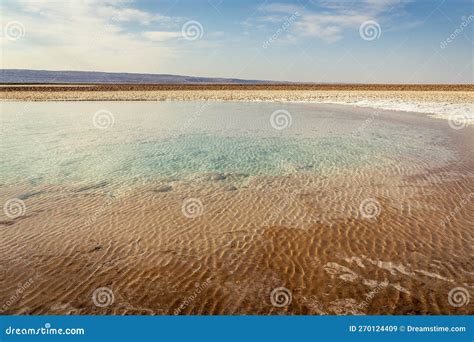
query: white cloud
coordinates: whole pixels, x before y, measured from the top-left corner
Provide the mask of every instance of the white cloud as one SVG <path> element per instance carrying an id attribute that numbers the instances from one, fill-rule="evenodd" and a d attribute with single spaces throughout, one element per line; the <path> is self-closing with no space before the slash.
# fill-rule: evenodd
<path id="1" fill-rule="evenodd" d="M 182 38 L 182 33 L 180 32 L 157 31 L 149 31 L 143 33 L 143 36 L 152 41 L 163 41 L 171 39 Z"/>
<path id="2" fill-rule="evenodd" d="M 0 40 L 1 57 L 0 68 L 21 68 L 63 70 L 87 70 L 149 72 L 159 72 L 162 64 L 178 55 L 178 48 L 173 44 L 162 45 L 163 41 L 178 37 L 177 32 L 165 32 L 158 29 L 165 24 L 167 28 L 177 25 L 182 18 L 165 16 L 157 13 L 147 12 L 130 7 L 130 1 L 103 1 L 93 0 L 60 2 L 43 0 L 28 1 L 20 0 L 15 2 L 5 1 L 0 6 L 0 26 L 4 27 L 9 21 L 18 21 L 25 27 L 25 36 L 13 42 L 2 36 Z M 134 24 L 132 31 L 127 25 Z"/>
<path id="3" fill-rule="evenodd" d="M 336 41 L 342 38 L 347 29 L 357 30 L 362 23 L 368 20 L 374 20 L 385 21 L 385 12 L 390 12 L 394 9 L 408 2 L 410 0 L 365 0 L 357 2 L 357 6 L 350 2 L 337 2 L 324 0 L 320 1 L 314 0 L 308 3 L 315 5 L 311 8 L 307 7 L 275 3 L 262 5 L 257 8 L 263 14 L 256 19 L 258 26 L 262 23 L 271 24 L 284 21 L 289 16 L 298 13 L 299 15 L 288 31 L 288 35 L 299 37 L 315 37 L 325 41 L 331 42 Z"/>
<path id="4" fill-rule="evenodd" d="M 110 16 L 113 20 L 121 22 L 137 22 L 146 25 L 150 24 L 151 21 L 153 21 L 154 17 L 153 15 L 147 12 L 131 8 L 118 8 L 108 7 L 103 9 L 104 14 Z"/>
<path id="5" fill-rule="evenodd" d="M 344 30 L 348 28 L 358 28 L 361 23 L 370 19 L 371 17 L 355 13 L 341 14 L 337 14 L 333 15 L 329 14 L 309 14 L 307 13 L 302 15 L 302 19 L 295 21 L 295 32 L 300 36 L 317 37 L 327 41 L 334 41 L 342 38 Z"/>
<path id="6" fill-rule="evenodd" d="M 259 11 L 266 12 L 284 13 L 288 14 L 289 13 L 293 13 L 298 11 L 302 9 L 301 8 L 300 6 L 286 4 L 272 3 L 269 3 L 261 5 L 258 8 Z"/>

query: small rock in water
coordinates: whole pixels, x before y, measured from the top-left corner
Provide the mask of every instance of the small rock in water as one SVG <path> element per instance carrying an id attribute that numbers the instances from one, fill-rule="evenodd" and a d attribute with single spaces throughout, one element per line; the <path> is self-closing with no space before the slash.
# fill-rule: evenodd
<path id="1" fill-rule="evenodd" d="M 98 251 L 102 249 L 102 246 L 101 245 L 97 245 L 99 246 L 95 246 L 92 250 L 90 250 L 91 253 L 94 252 Z"/>
<path id="2" fill-rule="evenodd" d="M 25 200 L 31 197 L 43 194 L 45 192 L 43 191 L 37 191 L 35 192 L 30 192 L 24 193 L 18 196 L 18 199 L 23 200 Z"/>
<path id="3" fill-rule="evenodd" d="M 168 185 L 163 185 L 159 186 L 152 191 L 156 192 L 168 192 L 172 190 L 172 186 Z"/>
<path id="4" fill-rule="evenodd" d="M 225 174 L 216 172 L 208 172 L 210 173 L 199 174 L 194 176 L 192 179 L 196 181 L 221 181 L 226 179 L 228 177 Z"/>
<path id="5" fill-rule="evenodd" d="M 236 191 L 237 189 L 235 186 L 231 185 L 224 187 L 224 190 L 227 191 Z"/>
<path id="6" fill-rule="evenodd" d="M 217 173 L 215 174 L 210 175 L 210 179 L 214 181 L 216 181 L 225 180 L 226 178 L 225 174 Z"/>

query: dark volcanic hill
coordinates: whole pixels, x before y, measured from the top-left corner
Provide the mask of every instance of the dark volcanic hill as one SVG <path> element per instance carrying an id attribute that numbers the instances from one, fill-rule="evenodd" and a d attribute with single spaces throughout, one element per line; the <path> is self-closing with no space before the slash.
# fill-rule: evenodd
<path id="1" fill-rule="evenodd" d="M 71 84 L 79 84 L 83 83 L 90 84 L 198 84 L 261 84 L 276 83 L 271 81 L 251 80 L 228 78 L 199 77 L 164 74 L 115 73 L 109 72 L 71 71 L 55 71 L 39 70 L 17 69 L 0 69 L 0 83 L 23 83 L 32 84 L 36 83 Z"/>

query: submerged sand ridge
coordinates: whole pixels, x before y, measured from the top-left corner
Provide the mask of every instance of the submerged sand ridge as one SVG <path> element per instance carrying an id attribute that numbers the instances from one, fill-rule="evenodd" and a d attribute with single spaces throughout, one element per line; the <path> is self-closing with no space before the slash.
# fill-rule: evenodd
<path id="1" fill-rule="evenodd" d="M 3 277 L 0 298 L 9 299 L 19 284 L 27 283 L 34 274 L 34 282 L 4 313 L 57 314 L 175 314 L 177 309 L 181 314 L 464 314 L 472 312 L 472 305 L 454 309 L 447 301 L 447 293 L 457 285 L 472 290 L 471 223 L 474 218 L 472 207 L 467 207 L 446 224 L 442 224 L 446 215 L 458 206 L 459 191 L 474 193 L 471 180 L 459 176 L 448 182 L 440 182 L 448 173 L 443 172 L 424 180 L 409 180 L 381 170 L 370 173 L 370 180 L 364 175 L 343 175 L 329 179 L 296 175 L 254 180 L 232 192 L 217 181 L 210 184 L 173 184 L 173 191 L 155 192 L 155 186 L 133 189 L 111 200 L 104 195 L 87 193 L 72 195 L 68 189 L 49 189 L 50 194 L 29 198 L 27 215 L 18 220 L 2 222 Z M 92 293 L 102 286 L 114 291 L 115 303 L 104 308 L 97 307 L 91 300 Z M 288 288 L 293 298 L 292 303 L 280 309 L 270 302 L 270 291 L 280 287 Z M 200 209 L 183 214 L 183 201 L 190 198 L 199 199 Z M 361 212 L 361 203 L 370 198 L 376 207 L 375 211 Z M 206 287 L 184 308 L 181 304 L 204 283 Z M 285 183 L 300 184 L 304 181 L 304 191 L 289 192 Z M 379 292 L 368 304 L 362 304 L 367 294 L 377 288 Z M 340 189 L 350 178 L 351 188 Z"/>
<path id="2" fill-rule="evenodd" d="M 426 143 L 411 153 L 386 155 L 384 162 L 363 164 L 346 168 L 329 168 L 326 173 L 298 167 L 276 175 L 225 173 L 204 173 L 182 178 L 163 178 L 158 181 L 146 180 L 119 187 L 110 187 L 99 180 L 88 185 L 68 183 L 58 184 L 28 181 L 2 185 L 0 204 L 19 196 L 26 206 L 23 215 L 13 218 L 0 213 L 0 310 L 5 314 L 357 314 L 473 314 L 472 299 L 457 307 L 449 295 L 453 289 L 460 288 L 472 294 L 474 284 L 472 269 L 474 167 L 472 126 L 456 131 L 443 122 L 410 114 L 394 117 L 389 113 L 382 113 L 377 118 L 424 128 L 420 134 L 443 137 L 432 143 L 440 147 L 436 150 L 424 140 L 413 139 L 413 144 Z"/>

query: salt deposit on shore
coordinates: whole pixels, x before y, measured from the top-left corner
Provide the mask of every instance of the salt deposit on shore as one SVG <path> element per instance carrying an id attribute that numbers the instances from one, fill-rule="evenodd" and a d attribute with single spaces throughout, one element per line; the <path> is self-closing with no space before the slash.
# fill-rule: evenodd
<path id="1" fill-rule="evenodd" d="M 344 89 L 340 91 L 330 90 L 252 90 L 248 89 L 238 90 L 229 89 L 217 90 L 204 89 L 188 90 L 109 90 L 83 91 L 79 88 L 66 91 L 45 91 L 40 86 L 37 90 L 7 91 L 0 88 L 0 101 L 20 100 L 25 101 L 226 101 L 259 102 L 294 102 L 317 103 L 330 103 L 388 110 L 416 112 L 430 114 L 437 118 L 448 119 L 454 115 L 459 116 L 464 120 L 474 122 L 474 91 L 414 91 L 404 90 L 400 91 L 382 90 L 350 90 Z"/>

